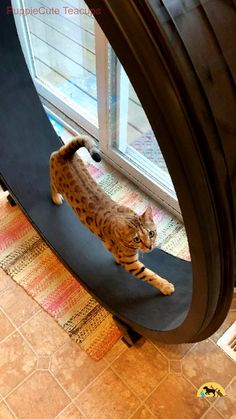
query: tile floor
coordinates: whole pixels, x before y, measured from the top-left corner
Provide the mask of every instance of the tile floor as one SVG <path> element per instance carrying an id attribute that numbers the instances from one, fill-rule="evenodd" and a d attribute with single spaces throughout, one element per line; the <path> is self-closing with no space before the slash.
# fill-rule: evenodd
<path id="1" fill-rule="evenodd" d="M 63 419 L 126 419 L 149 419 L 153 418 L 168 419 L 196 419 L 200 418 L 213 419 L 227 418 L 236 419 L 236 364 L 216 346 L 217 339 L 236 318 L 236 294 L 226 321 L 219 331 L 208 340 L 197 344 L 175 345 L 155 345 L 148 341 L 143 340 L 130 350 L 120 340 L 101 362 L 92 361 L 67 335 L 48 314 L 44 313 L 41 309 L 13 280 L 0 269 L 0 419 L 48 419 L 52 418 Z M 196 398 L 197 389 L 206 381 L 216 381 L 226 389 L 226 398 L 205 400 Z"/>

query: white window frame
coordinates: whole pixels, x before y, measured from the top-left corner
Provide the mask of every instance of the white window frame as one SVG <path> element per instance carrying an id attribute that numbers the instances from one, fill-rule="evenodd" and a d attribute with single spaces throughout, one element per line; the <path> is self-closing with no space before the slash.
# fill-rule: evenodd
<path id="1" fill-rule="evenodd" d="M 111 140 L 109 105 L 109 45 L 107 40 L 99 25 L 95 21 L 95 45 L 96 67 L 98 111 L 98 124 L 91 120 L 91 115 L 86 115 L 86 111 L 78 106 L 76 110 L 71 106 L 67 98 L 59 97 L 57 92 L 53 91 L 52 87 L 43 83 L 36 77 L 28 28 L 27 20 L 21 16 L 15 14 L 15 21 L 22 48 L 32 79 L 39 94 L 59 109 L 72 120 L 93 136 L 99 140 L 100 149 L 104 158 L 112 165 L 137 185 L 141 189 L 166 208 L 181 220 L 183 219 L 176 195 L 173 191 L 172 183 L 167 179 L 164 172 L 144 156 L 139 153 L 132 147 L 128 146 L 128 153 L 125 157 L 118 149 L 124 152 L 127 151 L 126 141 L 127 139 L 127 125 L 128 111 L 128 100 L 127 93 L 129 80 L 122 66 L 118 65 L 119 70 L 118 75 L 118 101 L 119 105 L 117 108 L 117 140 L 118 148 L 113 146 Z M 19 8 L 23 7 L 22 0 L 12 0 L 12 7 Z M 76 132 L 67 125 L 71 132 Z"/>

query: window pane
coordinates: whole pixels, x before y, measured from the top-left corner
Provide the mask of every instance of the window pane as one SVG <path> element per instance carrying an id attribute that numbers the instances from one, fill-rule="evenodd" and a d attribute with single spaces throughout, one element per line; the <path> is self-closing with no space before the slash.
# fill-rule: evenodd
<path id="1" fill-rule="evenodd" d="M 153 163 L 157 165 L 160 169 L 166 172 L 166 176 L 170 179 L 167 167 L 159 146 L 155 136 L 150 126 L 149 122 L 137 96 L 130 82 L 129 81 L 128 104 L 128 110 L 127 133 L 127 145 L 132 147 L 141 154 Z"/>
<path id="2" fill-rule="evenodd" d="M 97 125 L 97 100 L 96 77 L 95 46 L 95 38 L 94 19 L 83 0 L 73 0 L 71 5 L 62 0 L 51 0 L 45 1 L 27 0 L 24 7 L 31 7 L 35 9 L 35 13 L 27 16 L 27 19 L 34 62 L 36 77 L 47 86 L 54 91 L 56 95 L 62 98 L 72 107 Z M 82 9 L 88 12 L 88 14 L 82 14 Z M 51 9 L 58 12 L 50 13 Z M 68 13 L 70 7 L 73 13 Z"/>
<path id="3" fill-rule="evenodd" d="M 176 193 L 163 156 L 153 131 L 140 102 L 124 70 L 112 49 L 110 51 L 110 66 L 111 70 L 110 85 L 110 103 L 111 115 L 110 119 L 111 135 L 111 145 L 120 155 L 124 160 L 132 162 L 132 165 L 137 167 L 138 170 L 142 172 L 143 176 L 150 179 L 166 193 L 177 202 Z"/>

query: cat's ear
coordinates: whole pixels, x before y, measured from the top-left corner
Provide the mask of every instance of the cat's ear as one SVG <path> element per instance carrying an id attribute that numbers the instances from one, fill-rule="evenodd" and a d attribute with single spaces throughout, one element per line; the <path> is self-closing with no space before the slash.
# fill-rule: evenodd
<path id="1" fill-rule="evenodd" d="M 141 216 L 141 218 L 145 220 L 146 221 L 153 221 L 153 216 L 152 207 L 148 207 Z"/>

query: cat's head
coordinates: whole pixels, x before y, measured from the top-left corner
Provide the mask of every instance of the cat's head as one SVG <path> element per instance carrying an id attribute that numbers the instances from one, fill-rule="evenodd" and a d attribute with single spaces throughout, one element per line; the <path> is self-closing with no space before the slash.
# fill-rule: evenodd
<path id="1" fill-rule="evenodd" d="M 141 216 L 136 215 L 123 220 L 123 221 L 118 227 L 121 244 L 122 244 L 126 247 L 139 250 L 142 252 L 150 252 L 154 248 L 156 239 L 157 237 L 156 226 L 154 222 L 152 212 L 152 208 L 148 207 L 145 211 Z"/>

